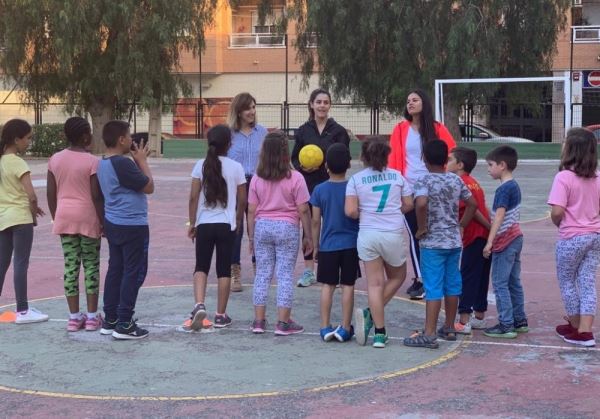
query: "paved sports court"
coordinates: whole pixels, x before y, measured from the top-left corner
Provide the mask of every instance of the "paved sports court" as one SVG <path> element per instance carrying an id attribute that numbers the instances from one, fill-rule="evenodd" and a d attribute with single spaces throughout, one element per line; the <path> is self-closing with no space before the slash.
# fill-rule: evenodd
<path id="1" fill-rule="evenodd" d="M 191 272 L 194 264 L 193 244 L 186 238 L 187 198 L 192 160 L 152 160 L 157 192 L 149 200 L 151 238 L 149 274 L 138 301 L 136 317 L 152 332 L 149 338 L 139 342 L 118 342 L 91 332 L 66 333 L 67 312 L 62 287 L 62 254 L 58 238 L 51 235 L 48 215 L 36 229 L 30 269 L 29 292 L 33 305 L 51 314 L 50 323 L 20 326 L 0 322 L 0 417 L 195 417 L 199 416 L 260 417 L 464 417 L 597 417 L 600 406 L 600 349 L 581 349 L 568 346 L 554 334 L 554 326 L 562 321 L 562 306 L 555 277 L 553 256 L 556 231 L 547 217 L 546 197 L 558 162 L 521 162 L 515 173 L 523 192 L 524 241 L 522 276 L 531 331 L 515 340 L 491 340 L 479 331 L 459 342 L 442 344 L 439 350 L 413 349 L 402 346 L 399 339 L 422 325 L 425 313 L 422 304 L 405 300 L 403 291 L 385 310 L 392 341 L 384 351 L 349 343 L 324 343 L 319 340 L 318 286 L 296 290 L 294 319 L 305 326 L 306 334 L 288 337 L 254 336 L 247 330 L 252 319 L 251 286 L 231 297 L 228 312 L 235 321 L 230 329 L 206 333 L 182 333 L 176 329 L 192 308 Z M 39 197 L 45 207 L 45 160 L 30 162 Z M 486 190 L 489 206 L 495 185 L 487 176 L 482 161 L 474 173 Z M 14 309 L 10 270 L 0 311 Z M 362 306 L 366 303 L 365 281 L 359 279 L 355 305 Z M 250 284 L 248 252 L 243 262 L 244 284 Z M 209 288 L 207 307 L 214 311 L 215 288 Z M 490 323 L 496 319 L 493 304 L 487 314 Z M 274 321 L 275 306 L 271 303 L 267 317 Z M 103 247 L 102 272 L 106 269 L 106 246 Z M 334 304 L 334 320 L 339 318 L 339 304 Z M 295 270 L 299 274 L 302 268 L 300 257 Z"/>

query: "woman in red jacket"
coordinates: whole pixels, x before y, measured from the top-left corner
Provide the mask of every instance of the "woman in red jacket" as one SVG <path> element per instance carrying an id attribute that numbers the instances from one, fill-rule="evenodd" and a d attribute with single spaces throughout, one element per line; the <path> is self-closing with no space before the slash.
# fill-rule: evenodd
<path id="1" fill-rule="evenodd" d="M 456 147 L 453 137 L 444 125 L 434 120 L 431 102 L 424 90 L 414 89 L 408 95 L 406 107 L 403 114 L 404 120 L 396 125 L 391 135 L 390 144 L 392 150 L 388 160 L 388 167 L 401 171 L 404 176 L 412 187 L 419 178 L 428 172 L 423 159 L 423 145 L 429 141 L 439 139 L 445 142 L 448 146 L 449 151 Z M 414 278 L 413 283 L 407 291 L 412 300 L 423 298 L 424 293 L 419 265 L 419 258 L 420 254 L 418 241 L 415 237 L 417 227 L 415 210 L 405 213 L 405 219 L 411 240 L 411 258 L 416 278 Z"/>

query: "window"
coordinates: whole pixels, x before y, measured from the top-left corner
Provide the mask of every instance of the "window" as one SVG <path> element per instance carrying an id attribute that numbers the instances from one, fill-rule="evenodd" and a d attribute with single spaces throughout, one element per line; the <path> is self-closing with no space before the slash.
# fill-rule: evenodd
<path id="1" fill-rule="evenodd" d="M 277 31 L 276 26 L 277 21 L 281 19 L 283 13 L 283 9 L 273 9 L 273 13 L 266 16 L 264 21 L 262 25 L 259 24 L 259 14 L 257 10 L 251 11 L 252 33 L 274 33 Z"/>

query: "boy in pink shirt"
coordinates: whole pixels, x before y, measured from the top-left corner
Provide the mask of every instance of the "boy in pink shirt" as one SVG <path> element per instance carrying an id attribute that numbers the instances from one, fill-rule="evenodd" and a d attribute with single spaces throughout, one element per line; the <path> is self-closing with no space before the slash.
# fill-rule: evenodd
<path id="1" fill-rule="evenodd" d="M 293 279 L 293 272 L 296 262 L 300 237 L 298 225 L 300 219 L 304 231 L 303 246 L 304 254 L 310 254 L 313 248 L 308 203 L 310 197 L 302 174 L 291 169 L 289 152 L 286 135 L 281 132 L 273 132 L 266 136 L 262 145 L 257 171 L 250 184 L 248 202 L 248 233 L 251 254 L 256 254 L 257 270 L 254 285 L 254 293 L 255 319 L 252 326 L 253 333 L 264 333 L 266 326 L 266 303 L 270 281 L 274 273 L 277 278 L 278 289 L 277 294 L 278 320 L 275 330 L 275 335 L 288 335 L 300 333 L 305 329 L 290 318 L 294 290 Z"/>
<path id="2" fill-rule="evenodd" d="M 85 119 L 78 117 L 71 117 L 66 122 L 64 128 L 67 139 L 70 144 L 68 148 L 53 155 L 48 163 L 47 186 L 47 196 L 49 208 L 54 221 L 53 233 L 60 235 L 65 261 L 64 286 L 70 313 L 67 329 L 71 333 L 84 328 L 88 331 L 97 331 L 101 323 L 101 317 L 97 312 L 99 289 L 99 259 L 101 228 L 101 221 L 103 217 L 103 202 L 96 174 L 98 159 L 86 150 L 92 139 L 90 124 Z M 79 307 L 79 273 L 82 262 L 84 268 L 88 315 L 81 314 Z"/>

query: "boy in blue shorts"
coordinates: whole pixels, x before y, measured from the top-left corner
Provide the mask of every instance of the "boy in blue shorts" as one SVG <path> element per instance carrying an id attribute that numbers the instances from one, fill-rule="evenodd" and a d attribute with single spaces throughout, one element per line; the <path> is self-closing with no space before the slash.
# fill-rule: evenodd
<path id="1" fill-rule="evenodd" d="M 317 281 L 322 284 L 320 301 L 321 323 L 320 336 L 325 341 L 329 341 L 334 338 L 341 342 L 349 341 L 355 333 L 351 322 L 354 300 L 354 286 L 359 273 L 359 260 L 356 245 L 359 226 L 358 221 L 347 217 L 344 212 L 345 198 L 347 183 L 345 176 L 350 166 L 351 158 L 349 150 L 344 144 L 338 143 L 329 147 L 326 156 L 326 167 L 330 176 L 329 180 L 316 186 L 310 199 L 312 207 L 312 231 L 318 265 L 317 272 Z M 330 322 L 331 309 L 334 291 L 339 284 L 342 290 L 342 323 L 334 329 Z"/>
<path id="2" fill-rule="evenodd" d="M 147 199 L 146 195 L 154 192 L 153 178 L 147 161 L 148 147 L 139 148 L 132 141 L 128 123 L 114 120 L 107 123 L 103 128 L 103 139 L 106 146 L 106 153 L 98 164 L 97 175 L 104 198 L 105 219 L 103 226 L 109 246 L 109 262 L 104 285 L 104 309 L 105 315 L 101 330 L 102 335 L 111 335 L 116 339 L 139 339 L 147 337 L 148 331 L 137 326 L 133 316 L 139 289 L 142 285 L 147 274 L 149 235 Z M 132 160 L 124 156 L 131 152 Z"/>
<path id="3" fill-rule="evenodd" d="M 414 347 L 425 347 L 434 349 L 438 347 L 437 337 L 447 340 L 457 340 L 454 325 L 462 283 L 459 267 L 462 248 L 461 231 L 471 220 L 477 208 L 477 203 L 469 190 L 460 177 L 453 173 L 447 173 L 445 167 L 448 161 L 448 147 L 443 141 L 433 140 L 426 143 L 423 148 L 424 159 L 429 172 L 414 184 L 415 205 L 418 229 L 416 235 L 419 240 L 421 256 L 420 265 L 425 290 L 426 310 L 425 333 L 418 333 L 404 339 L 404 345 Z M 437 329 L 437 325 L 442 299 L 444 298 L 446 319 L 443 327 Z M 464 214 L 459 223 L 459 200 L 464 201 L 466 206 Z"/>
<path id="4" fill-rule="evenodd" d="M 518 156 L 516 150 L 509 146 L 499 146 L 490 151 L 486 157 L 488 172 L 492 178 L 501 181 L 501 185 L 496 189 L 492 209 L 492 223 L 486 245 L 483 250 L 484 257 L 492 259 L 492 283 L 494 290 L 499 323 L 483 331 L 486 336 L 498 338 L 516 338 L 518 333 L 528 332 L 528 323 L 524 308 L 524 294 L 520 276 L 520 258 L 523 242 L 523 235 L 519 226 L 520 214 L 521 194 L 519 185 L 513 178 L 512 173 L 517 166 Z"/>

